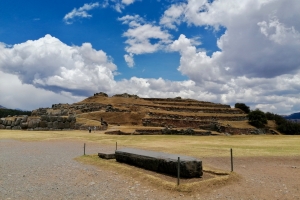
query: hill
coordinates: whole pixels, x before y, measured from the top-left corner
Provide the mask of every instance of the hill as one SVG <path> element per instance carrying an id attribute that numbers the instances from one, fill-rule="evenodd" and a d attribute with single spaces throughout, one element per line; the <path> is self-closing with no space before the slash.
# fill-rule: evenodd
<path id="1" fill-rule="evenodd" d="M 0 105 L 0 109 L 6 109 L 6 108 Z"/>
<path id="2" fill-rule="evenodd" d="M 290 115 L 286 116 L 283 117 L 286 119 L 300 119 L 300 112 L 296 113 L 294 113 Z"/>
<path id="3" fill-rule="evenodd" d="M 95 95 L 73 104 L 53 104 L 51 108 L 42 108 L 32 111 L 31 115 L 28 119 L 26 127 L 36 130 L 80 129 L 85 130 L 89 127 L 94 127 L 98 129 L 107 129 L 118 131 L 117 134 L 124 132 L 124 134 L 155 134 L 159 133 L 168 134 L 210 134 L 214 133 L 243 134 L 257 134 L 262 133 L 254 127 L 248 124 L 247 113 L 237 108 L 232 108 L 228 105 L 191 99 L 182 99 L 181 97 L 171 98 L 143 98 L 125 93 L 115 95 L 111 97 L 104 93 L 96 93 Z M 273 128 L 271 123 L 269 128 Z"/>

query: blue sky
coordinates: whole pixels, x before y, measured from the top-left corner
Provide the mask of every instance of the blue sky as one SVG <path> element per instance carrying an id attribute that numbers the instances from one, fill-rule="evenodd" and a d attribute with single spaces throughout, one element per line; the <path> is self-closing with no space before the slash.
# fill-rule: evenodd
<path id="1" fill-rule="evenodd" d="M 242 1 L 226 0 L 209 1 L 205 0 L 131 0 L 77 1 L 32 1 L 10 0 L 12 1 L 0 1 L 0 105 L 11 108 L 19 108 L 31 110 L 40 107 L 48 107 L 55 103 L 73 103 L 90 96 L 94 93 L 102 91 L 111 95 L 125 92 L 145 97 L 174 97 L 178 96 L 233 105 L 237 102 L 244 102 L 253 109 L 257 108 L 275 113 L 284 114 L 300 111 L 299 91 L 300 87 L 300 26 L 299 15 L 300 3 L 293 0 L 246 0 Z"/>

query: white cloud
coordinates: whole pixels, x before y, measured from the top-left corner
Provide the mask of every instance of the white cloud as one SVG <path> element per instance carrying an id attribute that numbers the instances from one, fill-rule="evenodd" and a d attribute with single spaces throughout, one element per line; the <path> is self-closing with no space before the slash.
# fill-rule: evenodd
<path id="1" fill-rule="evenodd" d="M 22 84 L 16 75 L 0 72 L 0 90 L 1 92 L 0 105 L 4 106 L 8 108 L 15 109 L 17 108 L 25 110 L 31 110 L 36 109 L 42 107 L 51 107 L 52 104 L 59 103 L 74 103 L 82 100 L 86 97 L 82 96 L 77 96 L 67 92 L 61 92 L 57 93 L 39 88 L 34 87 L 33 85 L 27 84 Z"/>
<path id="2" fill-rule="evenodd" d="M 67 24 L 72 24 L 75 18 L 90 18 L 93 16 L 89 14 L 88 15 L 87 11 L 91 10 L 100 6 L 101 5 L 97 2 L 95 3 L 85 4 L 81 7 L 77 9 L 78 8 L 75 8 L 70 12 L 65 15 L 63 19 Z M 105 7 L 107 6 L 107 2 L 108 1 L 104 2 L 103 7 Z"/>
<path id="3" fill-rule="evenodd" d="M 132 2 L 133 4 L 135 0 L 122 0 L 122 3 L 128 5 L 132 4 Z"/>
<path id="4" fill-rule="evenodd" d="M 217 31 L 220 26 L 224 27 L 226 31 L 218 40 L 217 44 L 221 52 L 215 52 L 211 58 L 205 56 L 205 51 L 194 53 L 195 58 L 201 54 L 210 62 L 211 67 L 218 71 L 221 70 L 224 75 L 255 77 L 265 77 L 267 78 L 279 76 L 283 74 L 292 74 L 298 71 L 300 64 L 299 56 L 300 52 L 300 23 L 295 19 L 300 18 L 300 14 L 298 11 L 300 7 L 300 3 L 294 1 L 272 0 L 248 0 L 240 1 L 224 0 L 214 1 L 210 4 L 205 0 L 190 0 L 183 4 L 175 4 L 169 8 L 161 19 L 168 19 L 166 25 L 172 28 L 177 24 L 184 22 L 196 26 L 209 26 L 214 27 Z M 190 77 L 194 75 L 194 65 L 185 65 L 182 63 L 179 70 Z M 180 8 L 176 14 L 172 14 L 175 8 Z M 187 56 L 193 57 L 191 55 L 186 55 L 181 58 L 183 62 Z M 200 76 L 198 79 L 193 78 L 194 81 L 202 81 Z M 198 69 L 202 68 L 202 64 Z"/>
<path id="5" fill-rule="evenodd" d="M 82 46 L 68 46 L 56 38 L 49 35 L 34 41 L 29 41 L 19 44 L 14 45 L 10 48 L 5 46 L 4 44 L 0 45 L 0 70 L 4 72 L 17 75 L 23 84 L 31 84 L 38 87 L 57 92 L 58 91 L 64 91 L 79 95 L 87 95 L 94 91 L 107 90 L 115 84 L 113 73 L 117 68 L 115 64 L 111 60 L 102 50 L 96 50 L 92 48 L 91 44 L 87 43 L 82 44 Z"/>
<path id="6" fill-rule="evenodd" d="M 171 43 L 171 35 L 165 31 L 164 31 L 158 26 L 145 22 L 140 16 L 137 15 L 133 16 L 127 15 L 117 20 L 122 21 L 123 24 L 129 24 L 129 29 L 122 36 L 129 38 L 124 42 L 129 45 L 125 49 L 128 54 L 132 55 L 131 58 L 133 58 L 133 55 L 143 54 L 148 53 L 152 53 L 165 48 L 167 44 Z M 125 57 L 128 59 L 128 56 Z"/>
<path id="7" fill-rule="evenodd" d="M 163 16 L 162 16 L 160 20 L 160 24 L 168 28 L 173 29 L 177 29 L 176 25 L 180 25 L 184 19 L 183 20 L 183 15 L 185 11 L 186 7 L 186 4 L 181 3 L 179 4 L 174 4 L 170 6 L 170 8 L 165 11 Z"/>
<path id="8" fill-rule="evenodd" d="M 124 58 L 126 62 L 129 67 L 133 67 L 135 63 L 134 64 L 133 54 L 126 54 L 125 53 Z"/>

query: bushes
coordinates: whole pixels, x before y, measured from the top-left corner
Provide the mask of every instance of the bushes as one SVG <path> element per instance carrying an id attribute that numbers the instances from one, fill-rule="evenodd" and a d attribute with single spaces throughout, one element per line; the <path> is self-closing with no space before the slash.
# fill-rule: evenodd
<path id="1" fill-rule="evenodd" d="M 0 109 L 0 118 L 5 117 L 9 116 L 8 115 L 12 116 L 19 115 L 26 115 L 30 116 L 31 115 L 31 111 L 23 111 L 19 110 L 7 109 Z"/>
<path id="2" fill-rule="evenodd" d="M 257 110 L 251 111 L 248 115 L 249 123 L 254 126 L 258 128 L 264 128 L 267 123 L 267 118 L 264 112 L 259 110 L 260 109 L 255 109 Z"/>
<path id="3" fill-rule="evenodd" d="M 235 108 L 238 108 L 242 110 L 247 114 L 250 113 L 250 108 L 246 105 L 243 103 L 236 103 L 235 106 Z"/>
<path id="4" fill-rule="evenodd" d="M 267 112 L 266 115 L 268 120 L 275 120 L 277 126 L 277 130 L 282 133 L 288 135 L 300 135 L 300 124 L 292 122 L 279 115 Z"/>

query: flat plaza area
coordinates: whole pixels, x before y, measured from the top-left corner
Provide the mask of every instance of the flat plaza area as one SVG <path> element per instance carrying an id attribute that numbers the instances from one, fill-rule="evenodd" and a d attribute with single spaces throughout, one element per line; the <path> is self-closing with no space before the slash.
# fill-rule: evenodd
<path id="1" fill-rule="evenodd" d="M 103 132 L 73 131 L 48 131 L 44 132 L 0 130 L 0 199 L 300 199 L 300 136 L 271 136 L 267 135 L 251 136 L 190 136 L 160 135 L 153 136 L 131 135 L 125 136 L 107 135 Z M 176 186 L 176 178 L 158 174 L 116 162 L 99 159 L 96 155 L 99 151 L 115 151 L 117 141 L 118 148 L 126 147 L 180 154 L 196 157 L 202 160 L 205 172 L 202 178 L 190 180 L 182 180 L 180 187 Z M 233 148 L 234 162 L 234 172 L 231 172 L 230 157 L 230 148 Z M 86 156 L 83 156 L 83 148 L 86 143 Z"/>

